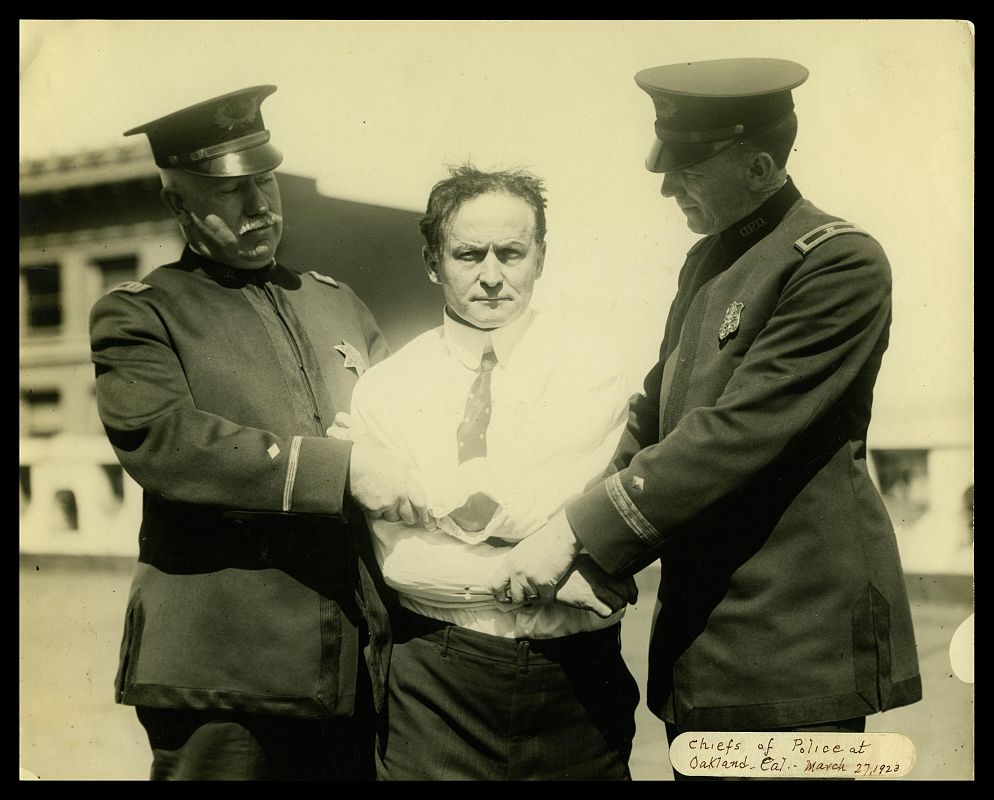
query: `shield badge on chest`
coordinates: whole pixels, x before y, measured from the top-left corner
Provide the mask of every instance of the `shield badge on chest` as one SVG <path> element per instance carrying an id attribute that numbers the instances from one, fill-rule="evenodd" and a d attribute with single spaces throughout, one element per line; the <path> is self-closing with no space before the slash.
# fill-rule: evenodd
<path id="1" fill-rule="evenodd" d="M 720 342 L 724 342 L 727 338 L 738 330 L 741 320 L 741 313 L 744 307 L 742 303 L 735 301 L 726 310 L 724 319 L 719 329 L 718 336 Z"/>

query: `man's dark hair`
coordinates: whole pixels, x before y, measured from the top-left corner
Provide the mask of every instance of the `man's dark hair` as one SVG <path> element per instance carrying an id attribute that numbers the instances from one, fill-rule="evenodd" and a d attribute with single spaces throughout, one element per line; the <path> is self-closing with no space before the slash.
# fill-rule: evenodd
<path id="1" fill-rule="evenodd" d="M 469 164 L 450 168 L 450 177 L 436 183 L 430 194 L 425 214 L 418 223 L 432 258 L 440 258 L 447 226 L 462 204 L 475 197 L 489 193 L 502 193 L 521 198 L 533 208 L 535 220 L 535 240 L 537 244 L 544 241 L 546 230 L 544 185 L 541 179 L 524 170 L 514 170 L 483 172 Z"/>
<path id="2" fill-rule="evenodd" d="M 778 168 L 785 167 L 796 137 L 798 125 L 796 113 L 792 112 L 770 127 L 743 138 L 743 144 L 755 152 L 766 152 L 772 157 Z"/>

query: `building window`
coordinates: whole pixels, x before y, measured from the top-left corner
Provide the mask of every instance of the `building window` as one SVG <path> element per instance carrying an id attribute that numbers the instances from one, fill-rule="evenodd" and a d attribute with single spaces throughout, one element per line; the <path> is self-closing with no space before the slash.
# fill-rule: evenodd
<path id="1" fill-rule="evenodd" d="M 74 531 L 78 531 L 79 527 L 78 508 L 75 495 L 71 490 L 59 490 L 55 492 L 55 506 L 61 519 L 60 529 Z"/>
<path id="2" fill-rule="evenodd" d="M 124 493 L 124 489 L 123 468 L 118 464 L 102 464 L 101 466 L 107 478 L 113 492 L 118 501 L 123 501 Z"/>
<path id="3" fill-rule="evenodd" d="M 45 437 L 54 435 L 62 430 L 61 393 L 56 389 L 24 389 L 21 394 L 26 407 L 27 431 L 29 436 Z"/>
<path id="4" fill-rule="evenodd" d="M 19 502 L 19 516 L 23 517 L 31 501 L 31 468 L 27 465 L 19 465 L 19 481 L 20 485 Z"/>
<path id="5" fill-rule="evenodd" d="M 30 500 L 31 496 L 31 468 L 27 465 L 19 465 L 19 480 L 21 492 L 26 500 Z"/>
<path id="6" fill-rule="evenodd" d="M 962 505 L 963 519 L 968 533 L 970 545 L 974 544 L 974 485 L 972 482 L 966 489 L 962 496 Z"/>
<path id="7" fill-rule="evenodd" d="M 61 288 L 60 268 L 57 263 L 30 266 L 22 268 L 27 296 L 27 328 L 29 332 L 40 333 L 50 333 L 57 332 L 62 323 Z"/>
<path id="8" fill-rule="evenodd" d="M 138 258 L 132 255 L 119 257 L 95 259 L 94 263 L 100 268 L 102 293 L 106 293 L 124 281 L 132 281 L 137 278 L 138 266 Z"/>

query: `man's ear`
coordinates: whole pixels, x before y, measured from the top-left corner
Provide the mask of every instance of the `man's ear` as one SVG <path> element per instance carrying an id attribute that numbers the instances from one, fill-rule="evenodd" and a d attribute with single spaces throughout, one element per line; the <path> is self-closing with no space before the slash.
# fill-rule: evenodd
<path id="1" fill-rule="evenodd" d="M 438 266 L 438 261 L 432 253 L 428 246 L 423 246 L 422 251 L 422 257 L 425 265 L 429 280 L 433 283 L 439 283 L 439 278 L 437 270 Z"/>
<path id="2" fill-rule="evenodd" d="M 546 242 L 543 240 L 538 246 L 537 264 L 536 279 L 541 277 L 544 267 L 544 261 L 546 253 Z"/>
<path id="3" fill-rule="evenodd" d="M 776 181 L 776 177 L 780 171 L 771 155 L 765 152 L 760 152 L 755 154 L 750 158 L 748 166 L 748 178 L 750 190 L 758 191 L 768 190 Z"/>
<path id="4" fill-rule="evenodd" d="M 189 213 L 186 208 L 181 194 L 173 189 L 163 187 L 160 193 L 161 199 L 176 219 L 182 225 L 187 225 L 191 224 L 192 220 Z"/>

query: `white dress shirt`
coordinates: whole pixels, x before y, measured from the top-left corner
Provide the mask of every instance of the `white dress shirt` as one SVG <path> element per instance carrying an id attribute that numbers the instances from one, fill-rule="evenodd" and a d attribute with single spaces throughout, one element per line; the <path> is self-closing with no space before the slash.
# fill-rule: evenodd
<path id="1" fill-rule="evenodd" d="M 401 604 L 414 612 L 485 633 L 510 637 L 552 638 L 609 626 L 621 617 L 623 610 L 608 618 L 561 604 L 513 606 L 495 603 L 489 589 L 489 580 L 513 542 L 533 533 L 607 467 L 625 425 L 629 385 L 616 355 L 590 334 L 555 323 L 533 310 L 495 331 L 479 331 L 443 315 L 443 325 L 419 336 L 389 358 L 366 371 L 353 390 L 352 413 L 379 445 L 399 455 L 422 483 L 439 530 L 371 519 L 375 551 L 387 583 L 399 591 Z M 459 463 L 456 435 L 483 352 L 492 347 L 498 359 L 491 378 L 492 417 L 486 432 L 487 456 Z M 448 515 L 476 491 L 489 495 L 500 506 L 484 530 L 473 533 L 462 530 Z M 495 538 L 508 543 L 494 546 Z"/>

